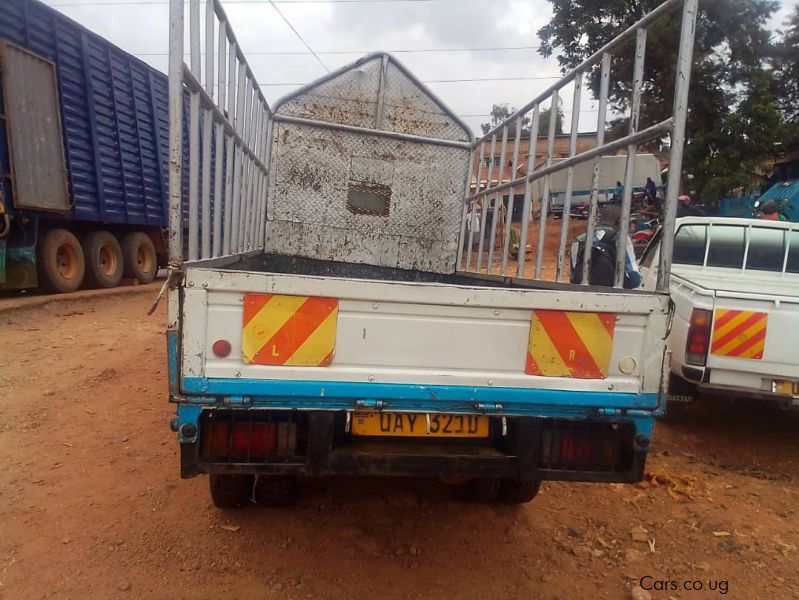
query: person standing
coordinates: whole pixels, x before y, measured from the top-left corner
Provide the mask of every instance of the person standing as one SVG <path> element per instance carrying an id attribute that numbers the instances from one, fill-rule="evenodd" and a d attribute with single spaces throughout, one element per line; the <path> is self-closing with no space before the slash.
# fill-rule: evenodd
<path id="1" fill-rule="evenodd" d="M 621 202 L 623 195 L 624 188 L 621 182 L 617 181 L 613 192 L 613 196 L 611 201 L 617 202 Z"/>
<path id="2" fill-rule="evenodd" d="M 657 193 L 657 187 L 654 181 L 649 177 L 647 177 L 645 185 L 645 193 L 648 201 L 655 204 Z"/>

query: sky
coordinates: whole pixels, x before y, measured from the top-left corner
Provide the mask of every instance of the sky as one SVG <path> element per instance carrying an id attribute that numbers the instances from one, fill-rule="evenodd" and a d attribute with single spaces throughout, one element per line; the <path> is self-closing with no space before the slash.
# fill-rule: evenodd
<path id="1" fill-rule="evenodd" d="M 536 32 L 551 19 L 550 4 L 545 0 L 275 0 L 277 8 L 318 55 L 324 66 L 314 57 L 273 6 L 265 0 L 221 0 L 227 16 L 268 102 L 273 102 L 299 86 L 353 61 L 368 51 L 388 50 L 417 76 L 478 134 L 480 123 L 489 121 L 488 113 L 494 103 L 507 103 L 514 107 L 521 106 L 546 89 L 560 75 L 556 57 L 544 59 L 537 52 L 538 40 Z M 167 69 L 168 31 L 168 6 L 165 0 L 43 0 L 50 5 L 165 73 Z M 588 92 L 583 92 L 580 104 L 579 131 L 591 131 L 597 128 L 596 103 Z M 779 28 L 798 0 L 784 0 L 769 27 Z M 572 105 L 572 90 L 563 93 L 564 129 L 568 132 Z M 440 81 L 477 78 L 524 78 L 495 81 Z"/>

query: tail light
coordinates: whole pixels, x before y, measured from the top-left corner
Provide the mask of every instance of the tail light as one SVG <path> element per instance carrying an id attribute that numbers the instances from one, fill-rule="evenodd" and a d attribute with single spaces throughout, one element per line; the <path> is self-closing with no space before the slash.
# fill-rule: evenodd
<path id="1" fill-rule="evenodd" d="M 712 316 L 711 311 L 703 309 L 693 309 L 691 316 L 687 337 L 685 352 L 685 363 L 692 365 L 704 366 L 706 361 L 709 346 L 711 322 Z"/>
<path id="2" fill-rule="evenodd" d="M 542 425 L 539 467 L 544 470 L 563 471 L 623 472 L 631 468 L 633 457 L 635 428 L 632 422 L 617 423 L 592 421 L 578 421 L 555 419 L 544 419 Z"/>
<path id="3" fill-rule="evenodd" d="M 560 457 L 562 462 L 573 464 L 590 464 L 599 462 L 600 454 L 600 445 L 598 444 L 597 436 L 591 435 L 587 432 L 577 431 L 567 431 L 562 434 L 560 448 Z"/>
<path id="4" fill-rule="evenodd" d="M 258 422 L 245 419 L 238 421 L 232 417 L 228 419 L 208 420 L 204 423 L 201 438 L 201 453 L 204 458 L 211 460 L 227 459 L 225 460 L 259 461 L 273 455 L 290 455 L 295 453 L 297 444 L 297 429 L 295 423 L 283 422 Z"/>

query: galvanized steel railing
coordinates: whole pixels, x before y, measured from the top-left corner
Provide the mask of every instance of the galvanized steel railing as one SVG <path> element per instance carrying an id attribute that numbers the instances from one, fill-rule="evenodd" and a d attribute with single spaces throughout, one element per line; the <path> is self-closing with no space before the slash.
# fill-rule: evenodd
<path id="1" fill-rule="evenodd" d="M 623 287 L 625 255 L 633 189 L 633 180 L 637 146 L 669 133 L 671 142 L 657 291 L 667 291 L 672 257 L 674 231 L 684 143 L 688 93 L 698 0 L 668 0 L 605 45 L 545 91 L 473 143 L 464 202 L 457 265 L 462 272 L 483 272 L 483 261 L 489 203 L 493 200 L 490 234 L 484 272 L 490 274 L 494 265 L 496 228 L 503 191 L 509 193 L 504 225 L 505 233 L 500 265 L 500 275 L 507 276 L 515 189 L 524 188 L 524 195 L 518 257 L 515 276 L 524 278 L 525 256 L 532 204 L 532 182 L 544 178 L 544 185 L 538 221 L 539 227 L 534 274 L 534 279 L 541 279 L 551 174 L 567 169 L 564 208 L 557 256 L 556 281 L 568 279 L 568 269 L 564 268 L 573 186 L 574 165 L 593 160 L 593 173 L 585 240 L 593 240 L 598 206 L 600 170 L 600 157 L 620 149 L 628 150 L 616 250 L 615 288 Z M 682 5 L 683 9 L 672 116 L 639 131 L 639 119 L 642 95 L 647 28 L 676 10 Z M 628 135 L 608 143 L 604 142 L 612 56 L 626 41 L 636 38 Z M 598 64 L 600 68 L 597 129 L 597 147 L 576 154 L 581 92 L 584 74 Z M 574 83 L 568 159 L 553 165 L 554 138 L 560 91 Z M 536 168 L 535 158 L 540 108 L 548 100 L 550 106 L 546 161 L 542 168 Z M 518 177 L 521 124 L 531 113 L 531 131 L 526 174 Z M 587 286 L 590 279 L 592 243 L 585 243 L 580 282 Z M 502 182 L 507 152 L 509 130 L 514 130 L 510 181 Z M 472 261 L 475 227 L 466 225 L 479 210 L 480 226 L 476 262 L 473 270 Z M 485 187 L 481 189 L 485 144 L 490 141 L 490 154 Z M 494 159 L 498 136 L 500 140 L 500 174 L 493 186 Z M 471 183 L 475 157 L 479 160 L 473 193 Z"/>
<path id="2" fill-rule="evenodd" d="M 204 16 L 204 52 L 201 51 L 201 13 L 199 0 L 189 1 L 189 66 L 184 61 L 185 10 L 183 0 L 170 0 L 169 69 L 169 215 L 169 256 L 172 267 L 180 266 L 185 256 L 189 261 L 235 256 L 263 249 L 266 203 L 268 153 L 271 129 L 271 111 L 240 48 L 219 0 L 206 0 Z M 188 94 L 188 120 L 184 119 L 185 95 Z M 188 159 L 188 178 L 184 171 L 184 159 Z M 188 188 L 188 202 L 183 201 L 186 184 Z M 183 144 L 187 129 L 188 145 Z"/>

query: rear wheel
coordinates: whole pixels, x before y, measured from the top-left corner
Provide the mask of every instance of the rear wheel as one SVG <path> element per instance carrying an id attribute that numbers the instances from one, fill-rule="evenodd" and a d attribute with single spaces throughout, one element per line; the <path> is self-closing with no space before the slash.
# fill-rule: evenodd
<path id="1" fill-rule="evenodd" d="M 293 476 L 262 476 L 258 476 L 253 492 L 253 497 L 256 503 L 261 506 L 284 506 L 292 503 L 297 498 L 298 492 L 297 478 Z"/>
<path id="2" fill-rule="evenodd" d="M 101 230 L 88 233 L 82 240 L 82 246 L 86 262 L 86 282 L 89 287 L 106 288 L 116 287 L 120 283 L 123 273 L 123 259 L 121 247 L 115 236 L 109 232 Z"/>
<path id="3" fill-rule="evenodd" d="M 511 479 L 502 479 L 499 495 L 499 500 L 506 503 L 515 504 L 525 503 L 531 501 L 539 492 L 541 485 L 541 480 L 534 480 L 526 481 Z"/>
<path id="4" fill-rule="evenodd" d="M 678 421 L 685 418 L 689 411 L 689 407 L 695 402 L 697 395 L 697 390 L 696 385 L 672 374 L 669 376 L 668 397 L 664 414 L 660 419 L 667 421 Z"/>
<path id="5" fill-rule="evenodd" d="M 58 228 L 46 231 L 38 245 L 37 254 L 38 272 L 41 286 L 50 291 L 63 293 L 77 290 L 83 282 L 85 271 L 85 264 L 84 253 L 80 243 L 73 233 L 67 230 Z"/>
<path id="6" fill-rule="evenodd" d="M 477 478 L 465 482 L 459 486 L 461 497 L 465 500 L 472 502 L 483 502 L 487 503 L 496 501 L 499 495 L 502 481 L 496 478 Z"/>
<path id="7" fill-rule="evenodd" d="M 211 474 L 209 477 L 210 493 L 215 507 L 225 509 L 240 508 L 247 505 L 252 497 L 254 480 L 254 475 L 230 475 Z"/>
<path id="8" fill-rule="evenodd" d="M 124 272 L 125 277 L 138 279 L 141 284 L 153 282 L 157 272 L 157 256 L 153 242 L 148 235 L 142 232 L 133 232 L 127 234 L 123 237 L 121 245 L 123 254 Z"/>

